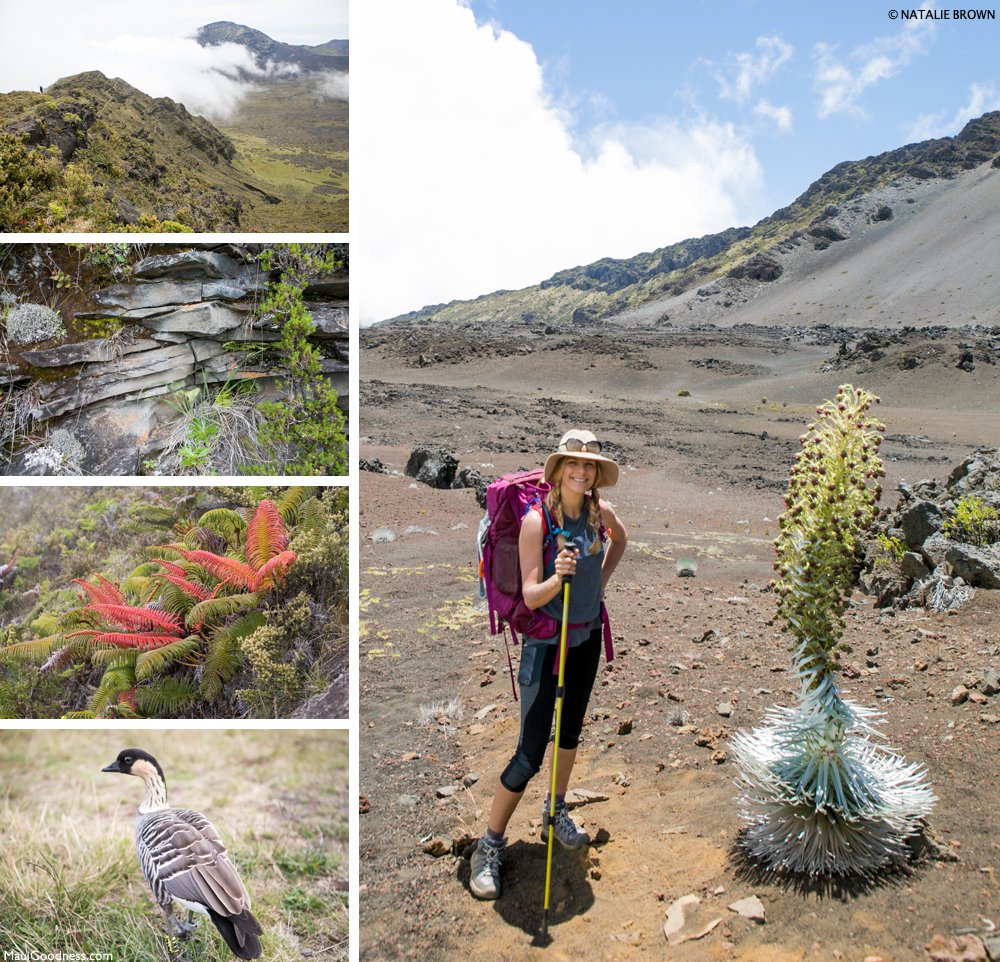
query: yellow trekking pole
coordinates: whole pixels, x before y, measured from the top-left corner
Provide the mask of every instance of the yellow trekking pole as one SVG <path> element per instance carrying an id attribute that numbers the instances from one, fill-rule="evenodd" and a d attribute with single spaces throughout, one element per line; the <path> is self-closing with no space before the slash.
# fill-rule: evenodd
<path id="1" fill-rule="evenodd" d="M 563 607 L 559 653 L 559 667 L 556 694 L 555 736 L 553 748 L 551 784 L 547 817 L 548 825 L 548 836 L 543 915 L 541 934 L 541 939 L 546 939 L 548 934 L 548 922 L 554 831 L 557 783 L 557 765 L 561 727 L 561 720 L 564 695 L 564 677 L 567 652 L 567 637 L 571 576 L 566 576 L 563 583 Z"/>

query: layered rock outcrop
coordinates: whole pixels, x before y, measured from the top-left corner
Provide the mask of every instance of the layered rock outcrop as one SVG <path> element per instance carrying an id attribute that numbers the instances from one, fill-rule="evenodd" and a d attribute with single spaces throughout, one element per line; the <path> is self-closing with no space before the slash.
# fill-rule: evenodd
<path id="1" fill-rule="evenodd" d="M 91 474 L 131 474 L 161 449 L 176 411 L 169 402 L 169 396 L 187 387 L 210 388 L 224 382 L 251 378 L 262 399 L 277 396 L 278 358 L 266 348 L 281 338 L 278 325 L 254 311 L 272 279 L 260 270 L 250 252 L 236 244 L 149 256 L 135 266 L 130 282 L 88 292 L 97 310 L 75 313 L 75 320 L 112 333 L 107 336 L 23 350 L 17 357 L 0 361 L 0 384 L 13 385 L 30 398 L 35 425 L 45 434 L 60 428 L 70 432 L 86 451 L 78 473 Z M 348 408 L 348 278 L 345 274 L 319 280 L 307 287 L 304 295 L 317 328 L 311 338 L 322 355 L 323 372 L 338 392 L 340 407 Z M 11 461 L 8 474 L 37 473 L 21 451 Z"/>

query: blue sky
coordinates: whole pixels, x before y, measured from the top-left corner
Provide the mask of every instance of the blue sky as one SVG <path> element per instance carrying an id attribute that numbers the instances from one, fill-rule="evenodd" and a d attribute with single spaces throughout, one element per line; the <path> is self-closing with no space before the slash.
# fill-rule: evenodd
<path id="1" fill-rule="evenodd" d="M 969 118 L 1000 107 L 1000 21 L 942 20 L 943 3 L 925 4 L 938 18 L 892 19 L 893 0 L 816 4 L 775 0 L 733 0 L 711 4 L 631 1 L 614 6 L 583 0 L 368 0 L 357 8 L 373 71 L 355 61 L 353 116 L 360 130 L 352 160 L 355 235 L 360 245 L 354 265 L 371 276 L 361 284 L 363 324 L 431 303 L 533 284 L 557 270 L 606 256 L 622 257 L 730 226 L 751 224 L 792 200 L 830 167 L 919 140 L 956 134 Z M 414 258 L 415 248 L 435 256 Z"/>
<path id="2" fill-rule="evenodd" d="M 513 0 L 472 0 L 471 7 L 481 22 L 492 21 L 532 44 L 556 99 L 569 105 L 582 129 L 614 119 L 650 125 L 662 116 L 713 117 L 731 122 L 746 133 L 764 170 L 764 191 L 756 218 L 792 200 L 819 175 L 841 160 L 857 159 L 918 140 L 955 134 L 967 118 L 1000 107 L 1000 20 L 975 22 L 931 19 L 891 20 L 888 11 L 901 9 L 890 0 L 822 4 L 768 0 L 732 0 L 711 4 L 625 2 L 617 11 L 603 3 Z M 939 12 L 953 7 L 939 3 L 926 6 Z"/>

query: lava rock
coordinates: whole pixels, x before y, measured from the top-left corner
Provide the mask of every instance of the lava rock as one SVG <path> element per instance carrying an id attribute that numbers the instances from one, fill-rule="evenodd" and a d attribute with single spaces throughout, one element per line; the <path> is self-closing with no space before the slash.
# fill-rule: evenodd
<path id="1" fill-rule="evenodd" d="M 902 529 L 904 539 L 908 547 L 915 551 L 921 547 L 927 538 L 940 530 L 944 519 L 941 509 L 938 505 L 930 501 L 920 500 L 905 510 L 900 517 L 898 526 Z"/>
<path id="2" fill-rule="evenodd" d="M 458 466 L 458 461 L 453 455 L 443 449 L 432 449 L 424 447 L 419 447 L 412 450 L 403 473 L 421 482 L 435 488 L 444 489 L 450 488 L 455 479 Z"/>

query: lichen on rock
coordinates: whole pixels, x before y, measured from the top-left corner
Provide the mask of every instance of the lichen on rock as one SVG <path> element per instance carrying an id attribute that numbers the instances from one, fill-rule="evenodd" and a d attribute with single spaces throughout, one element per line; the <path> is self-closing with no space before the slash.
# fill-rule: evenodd
<path id="1" fill-rule="evenodd" d="M 43 305 L 31 304 L 23 304 L 11 309 L 7 317 L 5 326 L 7 339 L 14 345 L 23 345 L 32 344 L 63 335 L 65 331 L 61 316 L 55 311 Z"/>

